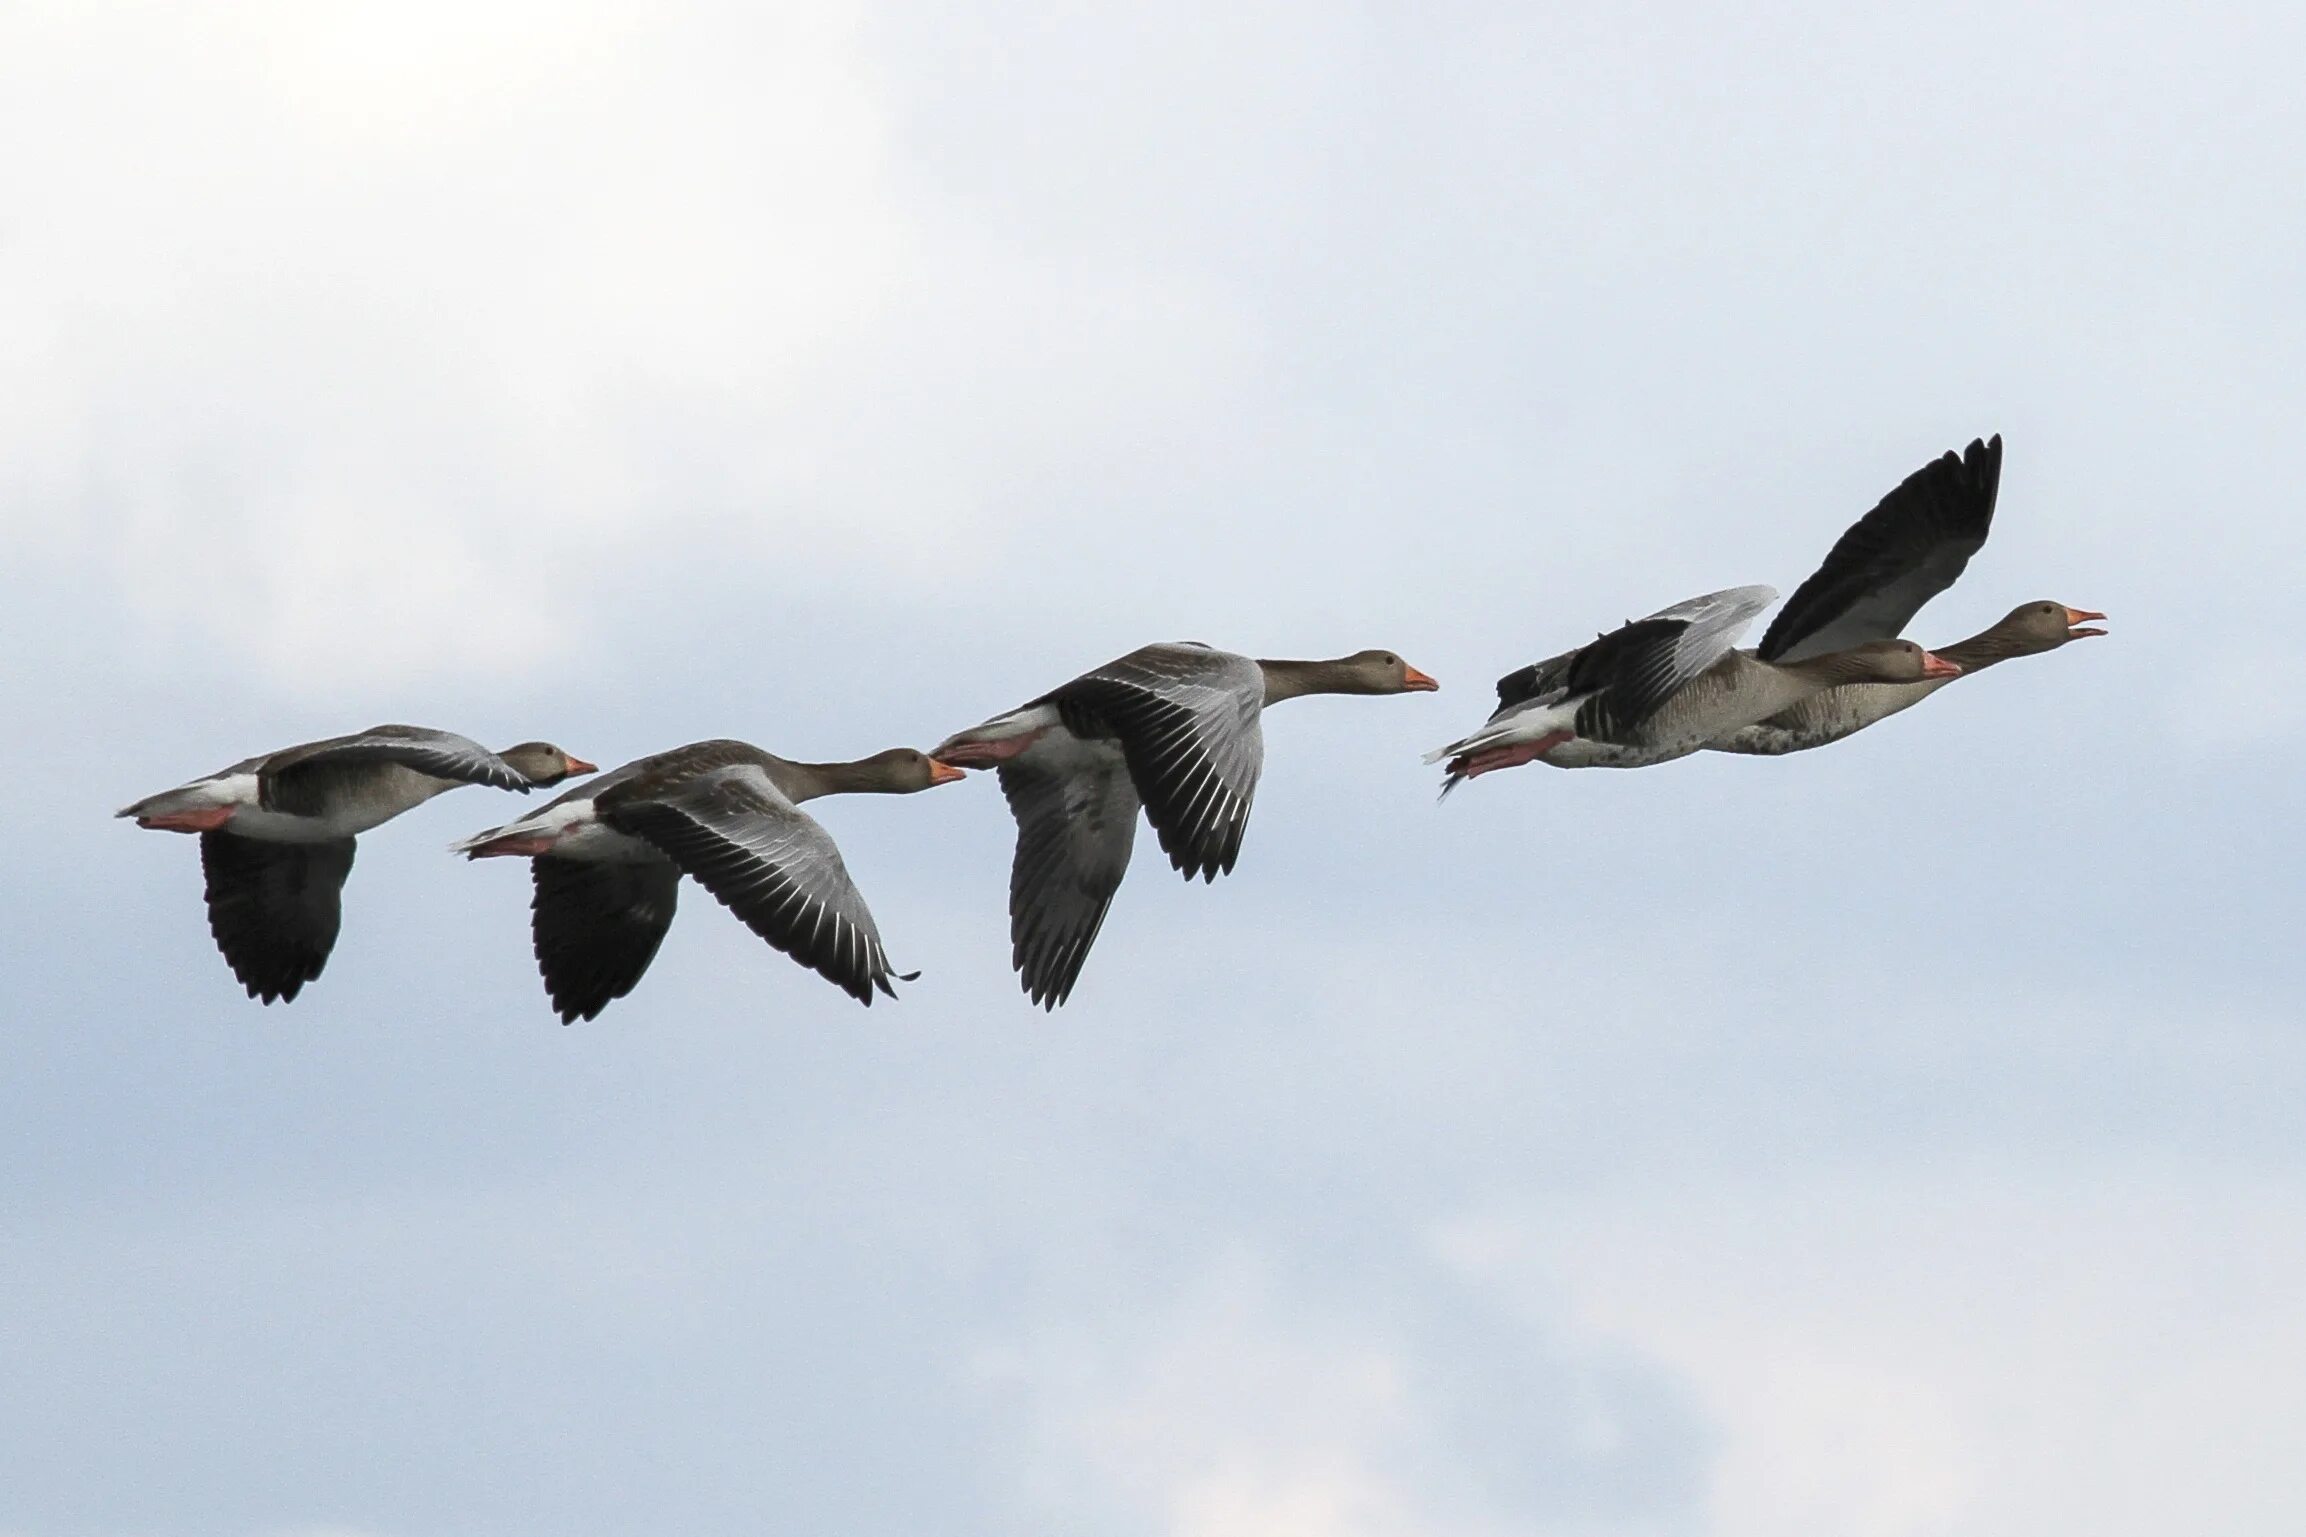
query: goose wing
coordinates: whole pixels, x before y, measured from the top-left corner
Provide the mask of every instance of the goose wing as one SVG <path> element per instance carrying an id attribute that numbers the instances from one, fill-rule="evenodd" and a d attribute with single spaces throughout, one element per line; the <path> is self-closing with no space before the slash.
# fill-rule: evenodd
<path id="1" fill-rule="evenodd" d="M 1112 741 L 1082 739 L 1061 728 L 1046 733 L 1031 748 L 998 767 L 998 778 L 1019 830 L 1009 889 L 1013 964 L 1031 1000 L 1052 1010 L 1068 998 L 1129 864 L 1140 800 L 1122 749 Z"/>
<path id="2" fill-rule="evenodd" d="M 531 781 L 492 751 L 463 736 L 435 729 L 383 724 L 358 733 L 283 750 L 266 759 L 260 770 L 262 799 L 267 808 L 291 814 L 321 815 L 336 796 L 382 768 L 399 766 L 448 781 L 524 791 L 534 788 Z"/>
<path id="3" fill-rule="evenodd" d="M 1262 765 L 1263 673 L 1252 659 L 1196 644 L 1148 646 L 1084 675 L 1048 696 L 1088 736 L 1109 734 L 1118 741 L 1136 791 L 1166 853 L 1178 871 L 1212 880 L 1235 865 Z"/>
<path id="4" fill-rule="evenodd" d="M 354 859 L 355 843 L 351 838 L 305 843 L 271 842 L 217 830 L 199 834 L 210 928 L 221 953 L 250 996 L 265 1003 L 293 1001 L 305 983 L 320 976 L 341 928 L 341 891 Z"/>
<path id="5" fill-rule="evenodd" d="M 1796 591 L 1765 633 L 1757 653 L 1766 661 L 1798 661 L 1872 640 L 1898 638 L 1922 606 L 1954 582 L 1989 535 L 1998 492 L 2003 443 L 1999 436 L 1972 442 L 1960 456 L 1950 451 L 1906 478 L 1839 538 L 1820 567 Z"/>
<path id="6" fill-rule="evenodd" d="M 675 916 L 681 870 L 674 862 L 606 862 L 547 855 L 532 858 L 532 930 L 534 951 L 550 1000 L 564 1023 L 595 1018 L 611 1001 L 628 995 L 648 968 Z"/>
<path id="7" fill-rule="evenodd" d="M 642 795 L 606 797 L 600 814 L 615 829 L 647 840 L 706 888 L 760 937 L 869 1006 L 876 990 L 894 997 L 891 978 L 910 980 L 892 971 L 869 909 L 851 879 L 830 835 L 777 788 L 760 764 L 747 762 L 716 768 Z"/>

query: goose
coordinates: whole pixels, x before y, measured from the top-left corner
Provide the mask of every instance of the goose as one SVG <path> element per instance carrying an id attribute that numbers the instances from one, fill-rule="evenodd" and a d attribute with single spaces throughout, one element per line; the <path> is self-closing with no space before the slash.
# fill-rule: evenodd
<path id="1" fill-rule="evenodd" d="M 389 724 L 249 758 L 119 810 L 142 828 L 199 834 L 211 933 L 229 966 L 250 996 L 266 1004 L 293 1001 L 326 965 L 341 926 L 341 895 L 360 835 L 450 789 L 470 783 L 521 791 L 549 787 L 596 768 L 546 742 L 525 742 L 497 754 L 460 735 L 428 728 Z"/>
<path id="2" fill-rule="evenodd" d="M 821 796 L 844 793 L 913 793 L 966 775 L 913 749 L 893 749 L 851 762 L 812 763 L 787 760 L 740 741 L 714 738 L 643 757 L 587 782 L 522 819 L 451 845 L 470 859 L 520 856 L 531 860 L 533 947 L 548 998 L 564 1024 L 596 1018 L 609 1003 L 630 993 L 646 972 L 674 917 L 680 876 L 689 874 L 765 941 L 867 1005 L 918 973 L 893 973 L 874 921 L 828 832 L 798 805 Z"/>
<path id="3" fill-rule="evenodd" d="M 1262 764 L 1261 712 L 1280 701 L 1316 694 L 1388 695 L 1435 690 L 1437 682 L 1390 651 L 1367 650 L 1333 660 L 1259 660 L 1194 642 L 1141 647 L 1019 707 L 952 736 L 931 752 L 935 759 L 963 768 L 994 767 L 1018 829 L 1010 886 L 1012 961 L 1026 995 L 1049 1011 L 1068 999 L 1130 861 L 1137 815 L 1142 808 L 1176 870 L 1211 882 L 1236 863 Z"/>
<path id="4" fill-rule="evenodd" d="M 1906 641 L 1875 641 L 1780 665 L 1734 649 L 1736 639 L 1777 595 L 1767 586 L 1747 586 L 1704 595 L 1623 625 L 1582 647 L 1510 673 L 1498 682 L 1499 707 L 1480 730 L 1426 754 L 1427 763 L 1448 760 L 1443 796 L 1467 779 L 1535 761 L 1558 767 L 1644 767 L 1688 755 L 1735 728 L 1777 714 L 1820 690 L 1851 683 L 1904 683 L 1955 676 L 1959 666 Z"/>
<path id="5" fill-rule="evenodd" d="M 1911 475 L 1841 535 L 1818 570 L 1800 586 L 1766 631 L 1756 655 L 1769 662 L 1795 662 L 1854 644 L 1898 636 L 1926 603 L 1953 583 L 1990 534 L 2002 461 L 2002 439 L 1973 440 L 1961 455 L 1949 451 Z M 1773 756 L 1827 745 L 1921 702 L 1951 679 L 1939 678 L 1904 684 L 1852 683 L 1815 693 L 1784 712 L 1708 742 L 1711 750 Z M 2040 599 L 2018 606 L 1991 628 L 1937 652 L 1969 673 L 2014 657 L 2036 655 L 2106 631 L 2085 627 L 2105 614 Z"/>

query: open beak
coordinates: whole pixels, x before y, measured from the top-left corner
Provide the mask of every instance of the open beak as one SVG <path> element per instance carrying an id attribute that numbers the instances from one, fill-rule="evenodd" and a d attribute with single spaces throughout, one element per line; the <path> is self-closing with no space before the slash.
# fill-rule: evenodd
<path id="1" fill-rule="evenodd" d="M 935 785 L 960 781 L 967 777 L 965 770 L 933 757 L 930 761 L 930 785 Z"/>
<path id="2" fill-rule="evenodd" d="M 2096 636 L 2104 636 L 2107 632 L 2101 628 L 2084 627 L 2087 621 L 2104 621 L 2107 617 L 2104 613 L 2066 608 L 2065 615 L 2070 628 L 2068 639 Z"/>
<path id="3" fill-rule="evenodd" d="M 572 776 L 590 774 L 598 772 L 598 765 L 564 753 L 567 775 Z"/>
<path id="4" fill-rule="evenodd" d="M 1961 666 L 1933 653 L 1925 652 L 1923 656 L 1923 678 L 1928 679 L 1943 679 L 1959 676 L 1962 671 Z"/>
<path id="5" fill-rule="evenodd" d="M 1403 679 L 1405 688 L 1409 691 L 1436 691 L 1439 687 L 1437 680 L 1404 662 L 1403 667 Z"/>

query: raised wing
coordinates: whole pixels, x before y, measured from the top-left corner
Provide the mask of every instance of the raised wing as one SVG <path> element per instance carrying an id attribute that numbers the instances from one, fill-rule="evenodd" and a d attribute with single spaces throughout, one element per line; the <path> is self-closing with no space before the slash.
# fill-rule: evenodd
<path id="1" fill-rule="evenodd" d="M 1110 733 L 1119 741 L 1132 781 L 1165 852 L 1179 872 L 1209 880 L 1234 868 L 1262 765 L 1263 674 L 1252 659 L 1202 646 L 1175 644 L 1148 646 L 1082 676 L 1048 696 L 1086 737 Z"/>
<path id="2" fill-rule="evenodd" d="M 594 1018 L 612 1001 L 628 994 L 648 969 L 675 915 L 681 870 L 674 863 L 617 863 L 579 860 L 547 854 L 530 860 L 533 878 L 532 929 L 535 955 L 551 1002 L 564 1023 Z"/>
<path id="3" fill-rule="evenodd" d="M 1775 590 L 1760 584 L 1719 591 L 1682 601 L 1597 638 L 1594 642 L 1511 672 L 1497 680 L 1499 707 L 1492 720 L 1529 703 L 1547 704 L 1614 683 L 1629 688 L 1628 702 L 1643 701 L 1642 714 L 1718 661 L 1776 596 Z"/>
<path id="4" fill-rule="evenodd" d="M 340 932 L 342 888 L 353 862 L 356 847 L 352 838 L 306 843 L 270 842 L 212 830 L 199 835 L 210 929 L 221 953 L 250 996 L 265 1003 L 294 1000 L 304 984 L 320 975 Z"/>
<path id="5" fill-rule="evenodd" d="M 658 795 L 620 798 L 602 814 L 612 827 L 649 841 L 698 881 L 760 937 L 870 1006 L 875 989 L 894 997 L 893 974 L 867 905 L 851 880 L 829 833 L 782 794 L 757 763 L 724 767 L 686 780 Z"/>
<path id="6" fill-rule="evenodd" d="M 261 795 L 266 808 L 294 814 L 320 814 L 335 789 L 382 765 L 396 765 L 451 781 L 527 792 L 533 783 L 494 752 L 460 735 L 431 729 L 385 724 L 359 733 L 296 747 L 273 755 L 261 768 Z"/>
<path id="7" fill-rule="evenodd" d="M 1598 741 L 1622 740 L 1684 686 L 1708 670 L 1730 650 L 1755 617 L 1777 597 L 1773 589 L 1758 585 L 1725 590 L 1684 601 L 1649 617 L 1626 624 L 1580 649 L 1566 667 L 1561 685 L 1563 697 L 1591 696 L 1577 713 L 1577 734 Z"/>
<path id="8" fill-rule="evenodd" d="M 1956 580 L 1990 533 L 2002 460 L 2002 441 L 1999 436 L 1972 442 L 1960 457 L 1950 451 L 1906 478 L 1839 538 L 1818 570 L 1799 587 L 1764 635 L 1757 654 L 1769 661 L 1797 661 L 1874 640 L 1898 638 L 1922 606 Z"/>
<path id="9" fill-rule="evenodd" d="M 1112 742 L 1081 739 L 1062 729 L 1048 732 L 1028 750 L 1000 766 L 997 774 L 1019 830 L 1009 889 L 1013 963 L 1031 1000 L 1051 1010 L 1067 1000 L 1130 860 L 1140 800 L 1121 749 Z"/>

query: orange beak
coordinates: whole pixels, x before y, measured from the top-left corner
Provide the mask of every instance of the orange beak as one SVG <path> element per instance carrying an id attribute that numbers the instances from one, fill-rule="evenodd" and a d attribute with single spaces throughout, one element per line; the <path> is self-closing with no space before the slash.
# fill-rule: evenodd
<path id="1" fill-rule="evenodd" d="M 598 769 L 597 765 L 564 753 L 566 764 L 566 773 L 571 776 L 596 773 Z"/>
<path id="2" fill-rule="evenodd" d="M 2088 621 L 2104 621 L 2107 617 L 2104 613 L 2066 608 L 2065 613 L 2067 622 L 2072 629 L 2070 638 L 2089 636 L 2105 636 L 2106 630 L 2095 628 L 2081 628 Z"/>
<path id="3" fill-rule="evenodd" d="M 1430 676 L 1404 662 L 1403 667 L 1403 679 L 1405 688 L 1410 691 L 1436 691 L 1439 687 L 1438 682 Z"/>
<path id="4" fill-rule="evenodd" d="M 932 758 L 930 762 L 930 782 L 931 786 L 963 780 L 967 777 L 966 771 L 943 761 Z"/>
<path id="5" fill-rule="evenodd" d="M 1951 678 L 1961 675 L 1962 667 L 1933 653 L 1925 652 L 1923 658 L 1923 678 Z"/>

